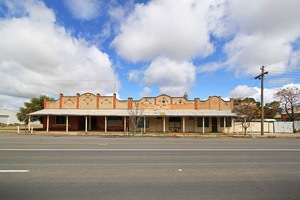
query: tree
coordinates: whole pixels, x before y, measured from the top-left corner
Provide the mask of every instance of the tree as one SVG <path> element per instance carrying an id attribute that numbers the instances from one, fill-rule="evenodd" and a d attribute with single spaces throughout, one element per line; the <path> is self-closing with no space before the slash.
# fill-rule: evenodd
<path id="1" fill-rule="evenodd" d="M 136 131 L 138 126 L 140 122 L 143 118 L 143 110 L 138 108 L 140 107 L 136 103 L 133 109 L 128 110 L 129 114 L 129 122 L 132 126 L 134 131 L 134 136 L 136 133 Z"/>
<path id="2" fill-rule="evenodd" d="M 25 102 L 24 105 L 26 107 L 21 107 L 20 106 L 19 111 L 16 115 L 19 120 L 25 123 L 25 125 L 27 125 L 29 120 L 28 114 L 32 112 L 37 112 L 35 111 L 41 110 L 43 109 L 44 101 L 44 99 L 50 100 L 54 100 L 54 99 L 44 95 L 40 95 L 39 97 L 35 97 L 30 100 L 30 102 Z M 42 124 L 42 117 L 36 117 L 32 116 L 31 119 L 31 121 L 35 121 L 39 120 Z"/>
<path id="3" fill-rule="evenodd" d="M 282 112 L 282 108 L 280 108 L 280 102 L 278 101 L 274 101 L 270 103 L 267 103 L 264 107 L 264 117 L 268 119 L 271 119 L 275 117 L 276 115 L 281 113 Z"/>
<path id="4" fill-rule="evenodd" d="M 260 114 L 259 105 L 253 98 L 246 98 L 242 99 L 241 98 L 237 99 L 234 99 L 234 107 L 233 111 L 237 113 L 239 117 L 242 122 L 242 126 L 244 129 L 244 133 L 246 136 L 247 130 L 250 126 L 250 122 L 254 119 L 259 118 Z"/>
<path id="5" fill-rule="evenodd" d="M 295 107 L 300 103 L 299 101 L 300 99 L 300 92 L 299 88 L 295 87 L 289 87 L 284 89 L 280 89 L 279 91 L 275 93 L 275 96 L 279 101 L 284 110 L 288 116 L 290 121 L 294 121 L 296 117 L 295 113 L 294 112 Z"/>

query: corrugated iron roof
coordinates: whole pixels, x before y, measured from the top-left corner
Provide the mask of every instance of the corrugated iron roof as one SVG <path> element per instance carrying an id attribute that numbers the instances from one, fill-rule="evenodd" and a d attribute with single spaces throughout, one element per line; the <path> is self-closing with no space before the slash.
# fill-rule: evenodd
<path id="1" fill-rule="evenodd" d="M 130 116 L 132 115 L 130 110 L 107 109 L 106 110 L 102 109 L 103 110 L 97 109 L 44 109 L 39 111 L 31 113 L 28 115 L 35 116 L 55 115 L 66 116 Z M 228 116 L 235 117 L 238 115 L 230 110 L 138 110 L 137 113 L 143 113 L 140 115 L 145 116 Z M 131 111 L 135 112 L 135 109 Z"/>

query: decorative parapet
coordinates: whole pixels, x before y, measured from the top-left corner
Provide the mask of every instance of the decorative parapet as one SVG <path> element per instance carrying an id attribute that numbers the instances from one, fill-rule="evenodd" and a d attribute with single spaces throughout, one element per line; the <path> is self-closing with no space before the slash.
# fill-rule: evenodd
<path id="1" fill-rule="evenodd" d="M 76 96 L 65 96 L 61 93 L 58 100 L 44 100 L 44 109 L 134 109 L 136 105 L 140 109 L 165 110 L 189 109 L 202 110 L 233 110 L 233 99 L 230 99 L 230 101 L 225 101 L 219 96 L 210 96 L 206 101 L 200 101 L 200 98 L 196 98 L 193 100 L 188 100 L 183 97 L 171 97 L 167 95 L 163 94 L 156 97 L 145 97 L 139 100 L 133 100 L 133 98 L 128 98 L 128 100 L 118 100 L 115 93 L 113 96 L 102 96 L 99 94 L 95 95 L 91 93 L 85 93 L 81 95 L 78 92 Z"/>

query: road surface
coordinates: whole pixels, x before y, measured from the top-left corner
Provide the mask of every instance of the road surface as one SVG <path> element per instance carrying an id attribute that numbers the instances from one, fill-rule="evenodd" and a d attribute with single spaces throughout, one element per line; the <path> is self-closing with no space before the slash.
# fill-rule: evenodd
<path id="1" fill-rule="evenodd" d="M 220 138 L 158 138 L 154 137 L 140 138 L 85 136 L 6 135 L 0 133 L 0 199 L 129 199 L 247 199 L 300 199 L 300 140 L 285 138 L 278 139 Z"/>

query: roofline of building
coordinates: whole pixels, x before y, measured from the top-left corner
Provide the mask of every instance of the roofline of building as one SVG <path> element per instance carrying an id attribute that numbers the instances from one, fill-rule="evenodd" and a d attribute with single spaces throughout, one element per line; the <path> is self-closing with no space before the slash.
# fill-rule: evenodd
<path id="1" fill-rule="evenodd" d="M 131 109 L 126 109 L 121 110 L 115 109 L 63 109 L 44 109 L 39 111 L 35 112 L 29 114 L 29 116 L 45 116 L 49 115 L 54 116 L 125 116 L 127 117 L 133 115 L 130 113 Z M 238 117 L 238 115 L 230 110 L 192 110 L 187 109 L 183 110 L 136 110 L 138 115 L 152 117 L 174 117 L 178 116 L 185 117 L 202 117 L 206 116 L 215 117 Z"/>

